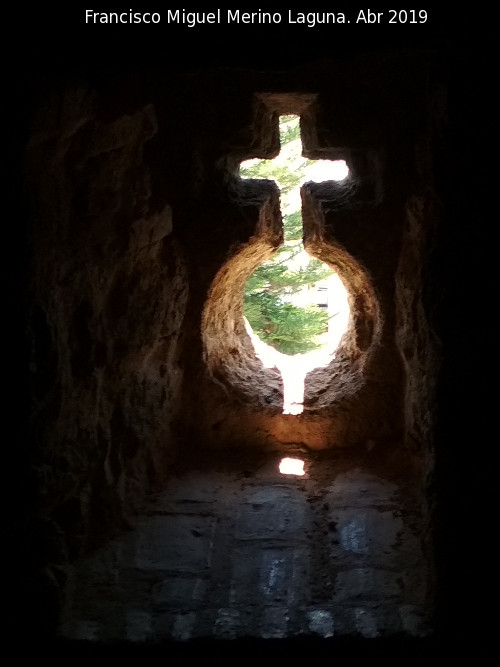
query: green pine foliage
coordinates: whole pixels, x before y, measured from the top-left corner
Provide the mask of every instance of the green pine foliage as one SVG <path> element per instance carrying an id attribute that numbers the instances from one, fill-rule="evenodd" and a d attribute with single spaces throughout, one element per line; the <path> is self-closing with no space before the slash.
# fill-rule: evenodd
<path id="1" fill-rule="evenodd" d="M 283 215 L 284 233 L 284 243 L 271 259 L 260 265 L 247 281 L 244 292 L 244 313 L 256 335 L 262 340 L 284 354 L 292 355 L 311 351 L 318 348 L 317 337 L 326 331 L 328 326 L 328 315 L 317 306 L 300 307 L 290 302 L 290 298 L 306 287 L 312 287 L 321 280 L 325 280 L 332 272 L 325 264 L 314 258 L 310 258 L 308 265 L 291 268 L 291 260 L 304 250 L 302 242 L 302 216 L 300 209 Z M 304 180 L 304 167 L 311 162 L 302 158 L 297 165 L 276 165 L 272 160 L 260 160 L 248 167 L 240 168 L 240 175 L 245 178 L 271 179 L 277 181 L 280 187 L 282 200 Z M 280 118 L 280 141 L 282 150 L 291 142 L 300 142 L 300 130 L 299 119 L 293 115 Z"/>

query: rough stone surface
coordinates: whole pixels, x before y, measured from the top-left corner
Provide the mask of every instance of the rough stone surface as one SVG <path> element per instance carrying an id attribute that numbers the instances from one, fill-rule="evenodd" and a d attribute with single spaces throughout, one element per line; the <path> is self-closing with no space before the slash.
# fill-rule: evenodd
<path id="1" fill-rule="evenodd" d="M 348 467 L 341 456 L 313 456 L 306 458 L 304 477 L 279 474 L 279 457 L 247 456 L 245 468 L 230 466 L 226 460 L 206 459 L 191 470 L 175 470 L 163 492 L 153 498 L 135 519 L 133 528 L 104 548 L 73 565 L 60 631 L 63 637 L 76 641 L 90 634 L 93 641 L 162 642 L 166 640 L 185 641 L 203 637 L 233 639 L 247 637 L 266 639 L 306 636 L 335 637 L 349 636 L 384 637 L 405 634 L 411 637 L 425 637 L 430 633 L 432 564 L 426 561 L 420 538 L 422 516 L 410 489 L 415 482 L 408 478 L 388 479 L 373 455 L 361 458 L 359 467 Z"/>
<path id="2" fill-rule="evenodd" d="M 364 64 L 366 76 L 355 93 L 350 84 L 353 63 L 325 65 L 323 73 L 302 93 L 281 92 L 279 81 L 266 80 L 274 94 L 260 92 L 266 78 L 251 71 L 242 77 L 231 71 L 196 75 L 185 92 L 183 77 L 171 77 L 167 99 L 162 92 L 166 82 L 149 78 L 141 88 L 126 78 L 103 87 L 86 83 L 61 88 L 47 86 L 33 108 L 23 169 L 31 203 L 32 282 L 27 317 L 31 348 L 32 412 L 30 428 L 39 446 L 32 465 L 42 503 L 37 511 L 54 555 L 49 570 L 56 596 L 64 597 L 68 564 L 127 524 L 143 494 L 166 483 L 171 465 L 180 460 L 190 460 L 204 450 L 253 449 L 257 452 L 314 452 L 333 450 L 371 450 L 391 459 L 395 472 L 406 470 L 409 458 L 421 475 L 423 517 L 432 503 L 424 499 L 426 477 L 432 470 L 432 386 L 438 371 L 436 347 L 420 297 L 422 276 L 413 269 L 427 246 L 437 215 L 423 195 L 413 194 L 416 178 L 431 178 L 424 164 L 414 164 L 415 136 L 425 128 L 425 88 L 421 77 L 409 80 L 402 68 L 384 60 Z M 303 188 L 304 242 L 308 250 L 336 268 L 348 290 L 351 322 L 332 363 L 307 375 L 303 415 L 282 415 L 283 387 L 279 372 L 261 367 L 245 327 L 242 308 L 243 285 L 253 270 L 283 242 L 277 186 L 270 181 L 244 182 L 237 176 L 238 160 L 255 156 L 269 157 L 278 152 L 278 113 L 301 113 L 305 152 L 313 157 L 344 157 L 352 172 L 345 185 L 309 184 Z M 218 521 L 186 518 L 185 525 L 157 516 L 139 549 L 137 567 L 161 568 L 158 552 L 177 560 L 180 556 L 167 537 L 185 535 L 185 572 L 196 572 L 211 554 L 211 532 Z M 357 518 L 340 515 L 330 521 L 346 522 L 345 537 L 367 549 L 371 533 L 384 533 L 383 517 L 366 512 Z M 284 562 L 277 604 L 286 606 L 293 561 L 302 558 L 293 550 L 268 553 L 269 565 Z M 342 586 L 347 589 L 382 580 L 376 570 L 355 567 Z M 130 609 L 130 634 L 140 636 L 147 624 L 140 608 Z M 277 610 L 269 615 L 269 636 L 288 634 Z M 242 511 L 236 534 L 251 531 L 252 515 Z M 368 124 L 358 105 L 361 98 L 372 99 L 372 119 Z M 180 637 L 190 633 L 191 616 L 181 617 L 175 626 Z M 382 95 L 373 74 L 393 82 Z M 296 84 L 308 80 L 308 71 L 297 75 Z M 413 128 L 402 140 L 397 127 Z M 396 163 L 408 173 L 403 184 Z M 277 519 L 270 509 L 269 530 Z M 343 105 L 332 105 L 333 91 Z"/>
<path id="3" fill-rule="evenodd" d="M 284 643 L 293 655 L 297 638 L 309 638 L 301 664 L 318 649 L 345 638 L 347 665 L 354 647 L 367 647 L 363 664 L 384 656 L 386 636 L 403 642 L 411 659 L 436 635 L 442 649 L 470 637 L 475 648 L 484 647 L 488 632 L 492 550 L 473 537 L 491 534 L 486 511 L 494 506 L 490 444 L 496 428 L 496 397 L 489 390 L 496 339 L 494 318 L 497 254 L 490 227 L 496 213 L 489 188 L 493 107 L 482 103 L 491 87 L 490 62 L 463 37 L 476 21 L 468 20 L 456 40 L 441 39 L 413 49 L 415 36 L 436 23 L 406 27 L 398 49 L 380 50 L 379 28 L 369 25 L 363 39 L 341 39 L 341 25 L 319 45 L 315 31 L 303 27 L 300 49 L 282 49 L 278 35 L 270 48 L 253 49 L 237 31 L 204 49 L 173 49 L 174 40 L 163 40 L 156 54 L 138 46 L 120 26 L 84 26 L 80 42 L 69 29 L 21 35 L 24 58 L 11 58 L 20 73 L 4 97 L 13 124 L 6 123 L 7 167 L 13 178 L 11 212 L 4 223 L 7 302 L 14 307 L 5 328 L 12 338 L 3 351 L 12 373 L 5 383 L 12 437 L 5 449 L 15 462 L 4 467 L 13 487 L 8 502 L 20 511 L 6 540 L 16 565 L 6 570 L 15 590 L 6 613 L 23 647 L 62 628 L 82 657 L 105 636 L 122 638 L 132 660 L 134 647 L 161 638 L 183 646 L 205 647 L 202 638 L 232 640 L 234 665 L 252 638 L 258 651 L 265 645 L 270 662 L 282 660 Z M 245 187 L 237 175 L 239 161 L 278 153 L 278 113 L 300 113 L 306 156 L 347 160 L 353 177 L 348 186 L 307 186 L 303 193 L 308 248 L 337 267 L 350 293 L 351 324 L 332 366 L 310 373 L 303 415 L 282 415 L 282 387 L 278 373 L 260 367 L 246 336 L 239 293 L 247 275 L 281 240 L 276 188 L 264 182 Z M 266 467 L 281 453 L 310 457 L 314 476 L 278 483 Z M 262 469 L 246 468 L 246 451 L 262 459 Z M 322 477 L 321 458 L 342 461 Z M 142 503 L 154 493 L 161 494 L 148 510 Z M 205 460 L 216 453 L 219 469 Z"/>
<path id="4" fill-rule="evenodd" d="M 144 146 L 158 130 L 152 105 L 103 121 L 95 92 L 79 86 L 58 96 L 52 95 L 33 118 L 33 136 L 26 150 L 26 177 L 40 224 L 32 226 L 33 260 L 33 292 L 28 317 L 32 348 L 33 433 L 44 452 L 35 464 L 45 511 L 55 512 L 56 523 L 72 533 L 70 551 L 76 551 L 88 540 L 98 539 L 91 525 L 105 534 L 141 495 L 140 487 L 158 480 L 174 456 L 171 420 L 177 408 L 183 372 L 176 359 L 188 292 L 186 264 L 179 244 L 172 236 L 172 211 L 168 205 L 152 211 L 149 172 L 143 157 Z M 56 115 L 60 120 L 56 128 L 51 125 Z M 99 515 L 99 529 L 92 517 Z"/>

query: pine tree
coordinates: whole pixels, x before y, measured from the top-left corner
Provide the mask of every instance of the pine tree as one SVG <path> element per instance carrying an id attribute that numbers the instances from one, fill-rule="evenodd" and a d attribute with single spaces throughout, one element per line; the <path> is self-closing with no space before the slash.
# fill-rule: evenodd
<path id="1" fill-rule="evenodd" d="M 331 268 L 314 258 L 305 255 L 302 240 L 302 218 L 299 198 L 291 202 L 291 195 L 305 179 L 306 167 L 313 163 L 300 155 L 300 132 L 299 117 L 283 115 L 280 119 L 280 133 L 281 153 L 287 154 L 295 148 L 295 155 L 291 161 L 279 164 L 269 160 L 252 160 L 241 165 L 240 174 L 243 178 L 274 179 L 280 187 L 284 233 L 284 243 L 271 259 L 260 265 L 247 281 L 244 292 L 244 313 L 254 332 L 259 338 L 279 351 L 291 355 L 308 352 L 318 348 L 317 337 L 328 329 L 328 314 L 315 305 L 301 307 L 293 303 L 293 296 L 306 288 L 311 288 L 332 274 Z"/>

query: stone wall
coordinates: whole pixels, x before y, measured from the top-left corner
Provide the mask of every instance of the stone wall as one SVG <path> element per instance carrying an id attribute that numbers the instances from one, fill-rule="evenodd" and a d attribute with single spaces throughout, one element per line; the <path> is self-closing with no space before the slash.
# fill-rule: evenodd
<path id="1" fill-rule="evenodd" d="M 469 92 L 423 52 L 397 56 L 357 57 L 270 70 L 219 68 L 182 72 L 148 67 L 141 72 L 60 78 L 29 88 L 22 100 L 26 121 L 20 141 L 22 191 L 27 218 L 27 294 L 24 325 L 29 361 L 29 401 L 27 433 L 25 514 L 21 522 L 25 570 L 31 570 L 21 587 L 33 602 L 30 614 L 50 626 L 64 588 L 66 563 L 124 527 L 143 497 L 167 479 L 171 465 L 205 447 L 286 450 L 295 445 L 312 449 L 377 447 L 396 470 L 411 464 L 422 477 L 422 503 L 437 511 L 425 537 L 429 549 L 437 549 L 444 599 L 459 576 L 459 565 L 446 573 L 446 565 L 460 543 L 460 521 L 452 516 L 455 501 L 462 507 L 466 466 L 463 449 L 450 446 L 449 435 L 460 436 L 453 419 L 453 396 L 464 406 L 456 381 L 464 347 L 455 340 L 462 294 L 473 294 L 463 275 L 458 289 L 441 262 L 470 241 L 453 223 L 472 213 L 472 195 L 466 196 L 463 211 L 453 199 L 460 128 L 474 136 L 459 105 Z M 309 247 L 344 271 L 356 317 L 337 365 L 315 379 L 305 413 L 298 418 L 280 414 L 281 384 L 275 372 L 259 369 L 246 336 L 237 292 L 255 264 L 281 242 L 276 190 L 267 183 L 245 190 L 237 176 L 238 161 L 251 157 L 271 157 L 277 150 L 277 114 L 286 111 L 304 113 L 305 145 L 311 157 L 346 157 L 356 177 L 355 188 L 347 194 L 312 187 L 304 193 Z M 447 123 L 443 89 L 433 83 L 441 78 L 459 95 L 451 105 L 452 127 Z M 469 259 L 478 271 L 483 255 L 461 251 L 454 257 Z M 475 367 L 470 361 L 460 379 L 474 377 Z M 223 341 L 225 354 L 209 355 Z M 214 323 L 207 343 L 207 321 Z M 453 273 L 463 267 L 455 258 Z"/>
<path id="2" fill-rule="evenodd" d="M 35 448 L 30 465 L 40 503 L 35 510 L 55 560 L 44 575 L 54 587 L 64 584 L 64 562 L 105 539 L 123 524 L 147 489 L 152 489 L 163 479 L 176 455 L 175 418 L 179 409 L 183 371 L 178 359 L 188 292 L 188 273 L 183 250 L 172 234 L 172 211 L 165 201 L 156 207 L 152 202 L 150 169 L 145 158 L 145 147 L 158 131 L 154 107 L 138 103 L 125 111 L 106 108 L 107 97 L 88 84 L 59 89 L 46 90 L 38 97 L 25 154 L 25 170 L 30 209 L 31 276 L 26 321 L 29 338 L 32 404 L 29 429 Z"/>

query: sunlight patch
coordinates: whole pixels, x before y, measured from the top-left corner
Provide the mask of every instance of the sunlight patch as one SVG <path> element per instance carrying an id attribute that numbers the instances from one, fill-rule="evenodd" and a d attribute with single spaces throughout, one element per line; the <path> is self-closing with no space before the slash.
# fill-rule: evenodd
<path id="1" fill-rule="evenodd" d="M 287 474 L 292 475 L 301 476 L 305 474 L 304 467 L 304 461 L 299 459 L 295 459 L 286 457 L 280 461 L 279 468 L 280 474 Z"/>

